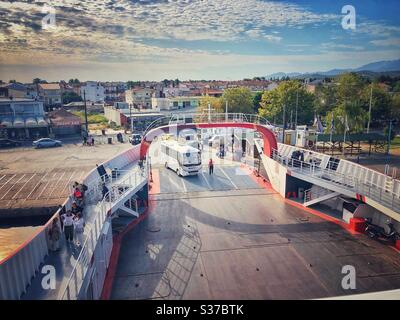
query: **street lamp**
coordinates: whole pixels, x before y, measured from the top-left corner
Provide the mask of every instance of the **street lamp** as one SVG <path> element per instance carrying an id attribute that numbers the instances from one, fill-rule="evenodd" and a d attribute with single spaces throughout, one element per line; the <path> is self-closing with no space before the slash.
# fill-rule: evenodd
<path id="1" fill-rule="evenodd" d="M 371 85 L 370 95 L 369 110 L 369 116 L 367 128 L 367 133 L 369 133 L 370 127 L 371 118 L 372 104 L 372 82 Z"/>

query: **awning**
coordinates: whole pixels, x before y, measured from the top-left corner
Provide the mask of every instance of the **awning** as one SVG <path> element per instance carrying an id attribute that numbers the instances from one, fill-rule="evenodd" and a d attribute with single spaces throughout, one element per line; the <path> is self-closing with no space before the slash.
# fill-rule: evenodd
<path id="1" fill-rule="evenodd" d="M 36 119 L 34 118 L 27 118 L 25 121 L 25 126 L 28 127 L 37 127 L 38 123 Z"/>
<path id="2" fill-rule="evenodd" d="M 16 118 L 14 121 L 13 126 L 17 128 L 21 128 L 25 126 L 25 123 L 23 119 L 21 118 Z"/>
<path id="3" fill-rule="evenodd" d="M 5 119 L 1 121 L 1 126 L 8 127 L 12 127 L 12 123 L 10 119 Z"/>
<path id="4" fill-rule="evenodd" d="M 47 121 L 43 118 L 42 117 L 38 117 L 37 120 L 38 126 L 48 126 L 48 125 Z"/>

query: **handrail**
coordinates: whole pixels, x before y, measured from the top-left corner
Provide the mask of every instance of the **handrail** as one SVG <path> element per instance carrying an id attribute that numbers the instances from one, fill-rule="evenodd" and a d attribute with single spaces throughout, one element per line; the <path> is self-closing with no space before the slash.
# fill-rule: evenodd
<path id="1" fill-rule="evenodd" d="M 238 122 L 236 121 L 245 122 L 259 124 L 272 127 L 271 123 L 267 119 L 256 114 L 232 113 L 188 113 L 184 114 L 182 119 L 177 118 L 177 114 L 173 114 L 169 116 L 160 117 L 149 124 L 145 130 L 143 136 L 145 137 L 149 131 L 158 127 L 171 124 L 172 121 L 186 121 L 186 119 L 192 119 L 192 121 L 187 123 L 213 123 Z"/>
<path id="2" fill-rule="evenodd" d="M 79 291 L 84 279 L 84 270 L 87 270 L 89 262 L 88 257 L 91 257 L 95 249 L 97 241 L 107 217 L 111 214 L 110 211 L 112 208 L 114 203 L 125 196 L 131 189 L 136 187 L 148 178 L 148 172 L 140 170 L 136 171 L 122 170 L 123 172 L 131 172 L 127 176 L 120 178 L 119 182 L 117 178 L 110 187 L 111 188 L 104 196 L 100 203 L 97 205 L 95 210 L 98 214 L 90 225 L 79 255 L 75 263 L 71 274 L 59 299 L 63 300 L 66 299 L 71 299 L 71 289 L 74 284 L 75 286 L 75 294 L 74 298 L 77 298 Z M 128 185 L 131 186 L 120 192 L 120 187 Z M 79 265 L 82 268 L 80 269 L 82 276 L 80 280 L 78 277 Z M 90 239 L 90 248 L 89 245 L 89 237 Z M 134 179 L 132 182 L 132 176 Z"/>
<path id="3" fill-rule="evenodd" d="M 377 200 L 384 205 L 393 210 L 400 210 L 400 199 L 393 191 L 384 189 L 383 187 L 372 183 L 369 185 L 358 178 L 351 175 L 346 175 L 327 168 L 322 168 L 314 164 L 306 163 L 306 162 L 280 155 L 277 150 L 273 150 L 273 159 L 278 162 L 289 168 L 295 169 L 315 177 L 322 179 L 324 174 L 328 175 L 331 182 L 338 183 L 344 187 L 358 191 L 361 194 L 368 196 L 373 200 Z M 372 191 L 375 188 L 377 192 Z M 332 175 L 335 179 L 332 179 Z"/>
<path id="4" fill-rule="evenodd" d="M 42 264 L 49 251 L 49 236 L 48 231 L 55 218 L 59 217 L 60 209 L 58 209 L 51 217 L 44 226 L 40 227 L 32 236 L 0 261 L 0 299 L 19 299 L 31 283 L 32 279 L 39 270 L 40 265 Z M 113 168 L 117 167 L 122 168 L 138 159 L 139 151 L 140 146 L 135 146 L 127 150 L 121 152 L 111 159 L 102 163 L 105 167 L 109 166 Z M 98 199 L 100 199 L 101 193 L 101 178 L 98 173 L 97 168 L 93 168 L 81 182 L 96 189 L 94 195 L 99 195 Z M 73 199 L 70 194 L 62 205 L 62 208 L 70 209 Z M 89 200 L 90 192 L 86 192 L 87 196 L 86 199 Z"/>

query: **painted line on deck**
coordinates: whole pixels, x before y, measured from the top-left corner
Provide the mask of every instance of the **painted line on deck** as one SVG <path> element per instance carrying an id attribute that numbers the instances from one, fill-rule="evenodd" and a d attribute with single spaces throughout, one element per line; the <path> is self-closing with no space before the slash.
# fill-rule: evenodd
<path id="1" fill-rule="evenodd" d="M 26 175 L 27 174 L 23 174 L 18 180 L 18 181 L 13 184 L 10 189 L 8 189 L 6 193 L 5 192 L 3 196 L 0 200 L 3 200 L 6 195 L 12 190 L 14 186 L 22 180 Z"/>
<path id="2" fill-rule="evenodd" d="M 187 193 L 187 189 L 185 184 L 184 179 L 185 178 L 181 177 L 178 176 L 179 179 L 181 179 L 183 187 L 185 193 Z"/>
<path id="3" fill-rule="evenodd" d="M 3 187 L 9 183 L 7 182 L 9 182 L 17 175 L 15 174 L 11 176 L 11 178 L 6 181 L 0 188 L 1 191 Z"/>
<path id="4" fill-rule="evenodd" d="M 24 200 L 23 202 L 24 204 L 26 200 L 29 199 L 30 196 L 35 192 L 37 187 L 39 186 L 42 181 L 47 175 L 49 172 L 50 171 L 46 171 L 45 173 L 39 181 L 32 189 L 32 190 L 29 194 Z M 32 200 L 34 200 L 33 198 Z"/>
<path id="5" fill-rule="evenodd" d="M 213 190 L 213 189 L 210 184 L 208 180 L 205 175 L 203 170 L 201 170 L 201 175 L 204 179 L 205 180 L 207 185 L 209 189 L 209 190 Z"/>
<path id="6" fill-rule="evenodd" d="M 65 170 L 58 179 L 55 184 L 51 189 L 52 189 L 47 198 L 48 201 L 50 198 L 51 197 L 58 186 L 61 180 L 64 176 L 66 172 Z"/>
<path id="7" fill-rule="evenodd" d="M 15 193 L 13 197 L 12 198 L 12 199 L 16 199 L 16 197 L 32 179 L 32 178 L 36 176 L 36 173 L 34 173 L 25 183 L 18 191 L 19 192 Z M 11 203 L 11 200 L 10 201 Z"/>
<path id="8" fill-rule="evenodd" d="M 0 181 L 8 175 L 6 174 L 0 177 Z"/>
<path id="9" fill-rule="evenodd" d="M 71 182 L 72 178 L 76 173 L 75 170 L 73 170 L 68 180 L 65 184 L 62 190 L 61 189 L 61 194 L 64 194 L 65 191 L 67 191 L 67 189 L 69 186 Z"/>
<path id="10" fill-rule="evenodd" d="M 218 169 L 221 170 L 221 171 L 224 175 L 230 182 L 237 191 L 239 189 L 236 185 L 232 180 L 220 166 Z"/>
<path id="11" fill-rule="evenodd" d="M 182 189 L 177 182 L 173 180 L 172 176 L 168 175 L 170 174 L 168 172 L 165 176 L 167 177 L 167 180 L 179 190 L 181 190 Z"/>
<path id="12" fill-rule="evenodd" d="M 56 177 L 57 173 L 56 171 L 51 178 L 50 178 L 42 189 L 40 193 L 36 198 L 35 200 L 39 200 L 39 199 L 43 193 L 44 191 L 48 190 L 49 185 L 53 182 L 52 179 L 54 179 Z"/>

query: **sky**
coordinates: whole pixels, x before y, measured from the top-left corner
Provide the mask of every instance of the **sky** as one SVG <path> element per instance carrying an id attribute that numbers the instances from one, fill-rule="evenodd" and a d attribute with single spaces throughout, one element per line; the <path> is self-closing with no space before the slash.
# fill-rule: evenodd
<path id="1" fill-rule="evenodd" d="M 400 59 L 400 2 L 396 0 L 349 0 L 345 1 L 319 0 L 278 1 L 264 0 L 68 0 L 38 1 L 0 0 L 0 80 L 7 81 L 13 79 L 26 83 L 36 77 L 50 81 L 56 81 L 77 78 L 81 80 L 113 81 L 178 79 L 185 80 L 204 79 L 233 80 L 269 75 L 276 72 L 306 72 L 325 71 L 336 68 L 355 68 L 375 61 Z M 351 4 L 355 10 L 355 29 L 343 29 L 342 21 L 347 12 L 343 14 L 342 7 Z M 55 22 L 47 17 L 50 12 Z"/>

